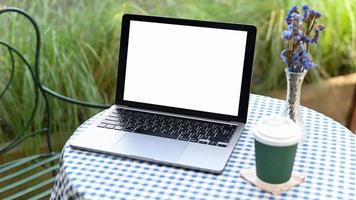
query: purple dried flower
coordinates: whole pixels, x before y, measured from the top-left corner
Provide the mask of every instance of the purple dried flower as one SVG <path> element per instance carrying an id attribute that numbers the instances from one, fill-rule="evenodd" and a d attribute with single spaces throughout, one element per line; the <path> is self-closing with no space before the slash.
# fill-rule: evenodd
<path id="1" fill-rule="evenodd" d="M 280 55 L 283 62 L 288 65 L 287 58 L 287 49 L 284 49 L 281 53 L 281 55 Z"/>
<path id="2" fill-rule="evenodd" d="M 314 44 L 315 44 L 319 41 L 320 37 L 320 30 L 318 29 L 314 29 L 314 37 L 311 39 L 311 43 Z"/>
<path id="3" fill-rule="evenodd" d="M 321 17 L 322 15 L 318 12 L 314 10 L 310 10 L 310 14 L 313 18 L 314 16 L 316 20 L 317 19 Z"/>
<path id="4" fill-rule="evenodd" d="M 295 69 L 299 70 L 296 72 L 301 72 L 305 69 L 307 70 L 314 69 L 316 66 L 311 60 L 309 55 L 308 52 L 306 52 L 303 45 L 301 45 L 299 46 L 301 51 L 300 50 L 299 56 L 295 64 L 298 67 Z"/>
<path id="5" fill-rule="evenodd" d="M 299 57 L 298 53 L 297 52 L 293 52 L 293 63 L 297 63 L 297 61 Z"/>
<path id="6" fill-rule="evenodd" d="M 315 15 L 316 19 L 320 18 L 322 16 L 321 13 L 317 12 L 315 12 Z"/>
<path id="7" fill-rule="evenodd" d="M 296 52 L 300 54 L 298 55 L 302 55 L 306 53 L 306 51 L 304 47 L 304 44 L 301 42 L 299 42 L 299 44 L 296 49 Z"/>
<path id="8" fill-rule="evenodd" d="M 303 15 L 299 14 L 297 7 L 293 6 L 289 11 L 285 19 L 287 23 L 287 30 L 283 31 L 281 36 L 285 40 L 288 45 L 288 48 L 283 50 L 280 55 L 282 60 L 287 66 L 290 71 L 295 72 L 301 72 L 304 70 L 314 69 L 317 65 L 312 62 L 308 52 L 310 44 L 316 44 L 320 38 L 320 34 L 326 27 L 317 23 L 316 20 L 321 17 L 321 14 L 318 12 L 309 8 L 309 6 L 305 5 L 303 7 Z M 312 31 L 314 37 L 310 37 L 310 33 Z M 304 23 L 306 26 L 301 25 Z"/>
<path id="9" fill-rule="evenodd" d="M 303 31 L 299 30 L 298 29 L 298 33 L 296 35 L 296 39 L 298 42 L 303 40 L 304 36 L 304 35 Z"/>
<path id="10" fill-rule="evenodd" d="M 303 40 L 306 44 L 310 44 L 311 42 L 311 38 L 305 35 L 303 36 Z"/>
<path id="11" fill-rule="evenodd" d="M 297 13 L 292 13 L 291 15 L 291 19 L 297 21 L 300 19 L 300 15 Z"/>
<path id="12" fill-rule="evenodd" d="M 296 35 L 298 35 L 300 29 L 299 18 L 297 21 L 298 16 L 294 16 L 295 18 L 291 18 L 291 24 L 288 25 L 288 29 L 291 31 L 293 36 Z"/>
<path id="13" fill-rule="evenodd" d="M 294 6 L 289 10 L 288 15 L 289 15 L 297 11 L 298 10 L 297 6 Z"/>
<path id="14" fill-rule="evenodd" d="M 308 55 L 307 58 L 306 56 L 303 60 L 302 58 L 303 63 L 302 63 L 305 69 L 308 70 L 316 68 L 317 65 L 312 62 L 309 57 Z"/>
<path id="15" fill-rule="evenodd" d="M 303 15 L 302 20 L 304 23 L 307 18 L 308 20 L 309 14 L 309 6 L 305 5 L 303 7 Z"/>
<path id="16" fill-rule="evenodd" d="M 298 8 L 296 7 L 298 6 L 295 6 L 291 8 L 288 13 L 285 19 L 286 23 L 289 24 L 291 23 L 292 14 L 296 12 Z"/>
<path id="17" fill-rule="evenodd" d="M 291 31 L 287 30 L 285 31 L 283 31 L 282 34 L 282 38 L 286 40 L 290 40 L 291 39 L 293 34 L 292 33 Z"/>

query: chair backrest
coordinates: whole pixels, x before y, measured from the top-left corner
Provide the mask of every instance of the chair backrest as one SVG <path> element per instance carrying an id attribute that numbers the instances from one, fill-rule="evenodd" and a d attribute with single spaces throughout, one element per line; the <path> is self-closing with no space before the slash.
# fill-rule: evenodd
<path id="1" fill-rule="evenodd" d="M 3 89 L 0 93 L 0 99 L 4 98 L 5 94 L 9 91 L 10 86 L 14 79 L 15 65 L 15 60 L 20 60 L 24 65 L 29 72 L 33 85 L 34 100 L 34 104 L 31 109 L 32 109 L 29 119 L 26 119 L 24 125 L 14 139 L 5 145 L 0 148 L 0 154 L 2 154 L 9 151 L 25 140 L 39 134 L 44 133 L 46 134 L 47 148 L 49 152 L 52 152 L 51 135 L 50 119 L 44 126 L 44 128 L 34 131 L 30 131 L 30 127 L 38 111 L 39 103 L 41 96 L 45 102 L 45 109 L 47 114 L 50 118 L 50 107 L 47 96 L 41 88 L 41 85 L 39 77 L 39 65 L 40 51 L 41 41 L 40 32 L 37 23 L 25 12 L 19 9 L 15 8 L 5 8 L 0 10 L 0 15 L 11 12 L 20 14 L 30 21 L 35 31 L 36 38 L 35 49 L 35 57 L 33 66 L 17 49 L 3 41 L 0 41 L 0 45 L 7 49 L 10 59 L 11 69 L 10 76 Z"/>
<path id="2" fill-rule="evenodd" d="M 48 152 L 52 152 L 51 133 L 51 109 L 48 97 L 51 96 L 63 101 L 77 105 L 95 108 L 107 108 L 110 106 L 106 105 L 96 104 L 84 101 L 77 100 L 69 97 L 64 96 L 54 91 L 43 85 L 41 81 L 39 68 L 40 63 L 41 37 L 40 30 L 36 22 L 29 14 L 22 10 L 10 7 L 0 9 L 0 16 L 6 13 L 16 13 L 26 18 L 31 24 L 35 32 L 35 56 L 33 64 L 28 61 L 25 56 L 20 53 L 16 48 L 0 39 L 0 46 L 6 49 L 11 64 L 10 75 L 8 79 L 5 83 L 4 87 L 0 88 L 0 100 L 4 97 L 6 92 L 8 92 L 11 84 L 13 82 L 15 69 L 15 61 L 20 60 L 29 72 L 33 83 L 34 99 L 34 104 L 29 119 L 25 120 L 25 124 L 16 136 L 9 142 L 3 146 L 0 146 L 0 156 L 14 148 L 21 143 L 29 138 L 42 133 L 46 134 L 46 139 Z M 45 108 L 45 121 L 42 129 L 31 131 L 30 127 L 33 122 L 35 115 L 38 114 L 39 103 L 41 98 L 43 99 Z"/>

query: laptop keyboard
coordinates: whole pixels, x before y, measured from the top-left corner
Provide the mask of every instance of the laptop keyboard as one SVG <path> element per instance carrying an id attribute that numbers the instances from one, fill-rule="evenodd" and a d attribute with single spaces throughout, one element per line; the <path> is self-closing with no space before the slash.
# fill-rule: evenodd
<path id="1" fill-rule="evenodd" d="M 162 137 L 173 139 L 217 146 L 226 147 L 230 140 L 237 126 L 203 121 L 163 115 L 142 112 L 123 109 L 115 109 L 105 119 L 98 124 L 98 127 L 125 131 Z"/>

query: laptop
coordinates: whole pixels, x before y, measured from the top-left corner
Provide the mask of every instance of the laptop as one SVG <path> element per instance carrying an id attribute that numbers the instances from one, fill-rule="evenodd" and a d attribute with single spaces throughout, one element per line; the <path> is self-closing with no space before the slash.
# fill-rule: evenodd
<path id="1" fill-rule="evenodd" d="M 256 27 L 248 25 L 148 16 L 125 14 L 122 19 L 122 24 L 115 104 L 108 109 L 92 124 L 71 141 L 70 145 L 74 148 L 104 153 L 152 162 L 208 172 L 218 174 L 222 172 L 244 128 L 247 117 L 250 88 L 256 33 Z"/>

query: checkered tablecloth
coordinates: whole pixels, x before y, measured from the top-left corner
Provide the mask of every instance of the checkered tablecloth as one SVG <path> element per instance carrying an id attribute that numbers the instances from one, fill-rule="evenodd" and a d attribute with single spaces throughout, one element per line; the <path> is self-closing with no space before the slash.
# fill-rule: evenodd
<path id="1" fill-rule="evenodd" d="M 299 147 L 294 166 L 294 170 L 307 177 L 306 182 L 276 197 L 253 186 L 240 177 L 240 169 L 254 167 L 254 141 L 250 130 L 262 117 L 279 113 L 283 106 L 283 101 L 263 96 L 251 95 L 247 125 L 227 164 L 223 174 L 217 175 L 150 163 L 108 155 L 72 149 L 68 144 L 64 147 L 60 163 L 60 167 L 52 193 L 51 199 L 180 199 L 308 199 L 356 199 L 356 136 L 337 122 L 317 112 L 303 107 L 302 112 L 308 135 L 306 139 Z M 94 116 L 76 130 L 71 139 L 78 135 L 94 120 Z"/>

